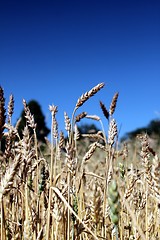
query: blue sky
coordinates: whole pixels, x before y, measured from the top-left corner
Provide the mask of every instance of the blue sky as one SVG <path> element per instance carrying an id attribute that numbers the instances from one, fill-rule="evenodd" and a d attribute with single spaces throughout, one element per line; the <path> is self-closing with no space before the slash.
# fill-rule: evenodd
<path id="1" fill-rule="evenodd" d="M 6 0 L 0 2 L 0 85 L 4 88 L 6 101 L 11 93 L 15 96 L 15 110 L 13 118 L 14 123 L 20 115 L 23 108 L 22 101 L 23 98 L 27 101 L 34 99 L 38 101 L 46 118 L 47 127 L 50 127 L 50 113 L 47 107 L 51 104 L 58 105 L 58 110 L 57 119 L 59 123 L 59 130 L 64 130 L 64 111 L 66 111 L 70 117 L 78 98 L 84 93 L 96 85 L 101 82 L 105 82 L 105 88 L 87 102 L 84 105 L 77 113 L 85 111 L 89 114 L 95 114 L 100 116 L 107 131 L 107 122 L 103 117 L 99 104 L 100 99 L 108 108 L 115 92 L 119 91 L 119 98 L 115 115 L 119 129 L 121 125 L 121 135 L 136 128 L 146 126 L 152 119 L 159 118 L 160 106 L 160 4 L 159 0 L 132 0 L 124 1 L 117 0 L 77 1 L 45 0 L 33 1 L 35 0 L 11 1 Z M 88 120 L 83 122 L 91 123 Z"/>

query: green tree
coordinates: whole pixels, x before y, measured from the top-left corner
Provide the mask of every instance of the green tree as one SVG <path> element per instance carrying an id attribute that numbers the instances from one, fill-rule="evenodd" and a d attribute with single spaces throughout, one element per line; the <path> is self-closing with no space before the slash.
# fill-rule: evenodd
<path id="1" fill-rule="evenodd" d="M 78 127 L 78 128 L 81 134 L 93 133 L 97 133 L 99 130 L 96 126 L 95 124 L 83 124 Z"/>
<path id="2" fill-rule="evenodd" d="M 45 118 L 42 112 L 41 107 L 38 103 L 38 102 L 34 100 L 30 100 L 32 101 L 29 101 L 28 106 L 32 115 L 34 116 L 35 123 L 37 124 L 36 128 L 36 132 L 38 141 L 45 142 L 45 137 L 49 134 L 50 130 L 47 127 L 45 123 Z M 21 119 L 18 130 L 20 135 L 21 136 L 22 136 L 22 132 L 24 128 L 26 125 L 26 121 L 24 109 L 21 114 Z"/>
<path id="3" fill-rule="evenodd" d="M 152 120 L 149 124 L 147 128 L 148 130 L 148 134 L 151 134 L 149 135 L 154 134 L 155 134 L 160 136 L 160 120 Z"/>
<path id="4" fill-rule="evenodd" d="M 121 141 L 123 141 L 129 139 L 134 140 L 138 134 L 146 133 L 150 136 L 155 135 L 159 138 L 160 138 L 160 120 L 151 120 L 153 121 L 149 121 L 151 122 L 145 127 L 138 128 L 132 131 L 127 133 L 122 137 Z"/>

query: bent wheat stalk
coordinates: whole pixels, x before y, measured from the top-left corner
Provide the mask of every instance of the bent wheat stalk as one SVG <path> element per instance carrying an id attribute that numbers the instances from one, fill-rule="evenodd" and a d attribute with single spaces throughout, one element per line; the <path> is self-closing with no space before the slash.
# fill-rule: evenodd
<path id="1" fill-rule="evenodd" d="M 58 196 L 60 198 L 70 211 L 76 218 L 84 227 L 93 237 L 95 240 L 98 240 L 98 238 L 86 225 L 79 217 L 68 203 L 61 193 L 58 188 L 54 187 L 51 187 L 52 189 Z"/>

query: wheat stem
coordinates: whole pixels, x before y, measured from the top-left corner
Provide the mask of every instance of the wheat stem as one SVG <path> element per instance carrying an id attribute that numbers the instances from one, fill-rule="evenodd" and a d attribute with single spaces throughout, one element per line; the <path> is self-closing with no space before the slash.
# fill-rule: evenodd
<path id="1" fill-rule="evenodd" d="M 89 229 L 91 228 L 88 228 L 75 212 L 63 196 L 61 192 L 60 192 L 58 188 L 54 187 L 52 187 L 53 190 L 59 197 L 67 207 L 69 210 L 76 218 L 84 227 L 93 237 L 95 240 L 98 240 L 98 237 Z"/>

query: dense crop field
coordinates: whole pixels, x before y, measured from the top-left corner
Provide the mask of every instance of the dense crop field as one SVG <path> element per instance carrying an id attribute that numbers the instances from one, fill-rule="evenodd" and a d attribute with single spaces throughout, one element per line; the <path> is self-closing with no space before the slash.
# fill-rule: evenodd
<path id="1" fill-rule="evenodd" d="M 160 239 L 160 166 L 158 155 L 150 146 L 147 134 L 137 136 L 137 147 L 133 155 L 126 143 L 119 145 L 117 141 L 118 133 L 117 125 L 114 115 L 118 98 L 118 92 L 114 95 L 108 111 L 104 103 L 100 102 L 100 106 L 108 124 L 108 130 L 107 135 L 104 131 L 103 123 L 98 115 L 89 116 L 85 111 L 77 115 L 77 110 L 105 86 L 102 82 L 84 94 L 77 101 L 71 118 L 65 113 L 64 118 L 66 133 L 66 138 L 64 133 L 58 131 L 58 125 L 56 117 L 58 109 L 56 105 L 49 106 L 52 120 L 51 133 L 51 142 L 48 141 L 45 151 L 41 151 L 40 144 L 37 139 L 36 132 L 36 124 L 28 106 L 25 100 L 23 102 L 27 123 L 23 130 L 23 135 L 21 138 L 18 133 L 18 122 L 15 127 L 11 123 L 14 106 L 14 100 L 12 94 L 8 105 L 8 109 L 5 109 L 4 91 L 0 87 L 0 139 L 5 138 L 5 148 L 0 154 L 0 234 L 1 240 L 20 239 L 28 240 L 53 239 L 63 240 L 116 239 L 138 239 L 149 240 Z M 93 133 L 87 133 L 81 136 L 76 125 L 84 118 L 90 118 L 101 123 L 101 131 Z M 84 147 L 85 139 L 89 139 L 88 145 Z"/>

